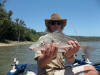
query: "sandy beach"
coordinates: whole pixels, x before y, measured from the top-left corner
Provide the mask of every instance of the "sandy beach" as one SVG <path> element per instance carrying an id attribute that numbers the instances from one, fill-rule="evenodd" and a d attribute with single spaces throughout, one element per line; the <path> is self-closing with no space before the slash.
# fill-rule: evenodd
<path id="1" fill-rule="evenodd" d="M 0 43 L 0 47 L 5 46 L 10 46 L 23 45 L 28 44 L 30 44 L 34 43 L 29 41 L 21 42 L 14 41 L 12 42 L 8 43 L 10 44 L 4 43 Z"/>

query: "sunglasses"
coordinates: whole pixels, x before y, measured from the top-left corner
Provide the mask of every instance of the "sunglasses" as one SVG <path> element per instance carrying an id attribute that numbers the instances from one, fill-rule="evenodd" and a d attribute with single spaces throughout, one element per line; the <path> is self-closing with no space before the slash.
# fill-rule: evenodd
<path id="1" fill-rule="evenodd" d="M 59 26 L 63 24 L 63 22 L 61 21 L 49 21 L 49 24 L 55 26 L 53 25 L 58 25 Z"/>

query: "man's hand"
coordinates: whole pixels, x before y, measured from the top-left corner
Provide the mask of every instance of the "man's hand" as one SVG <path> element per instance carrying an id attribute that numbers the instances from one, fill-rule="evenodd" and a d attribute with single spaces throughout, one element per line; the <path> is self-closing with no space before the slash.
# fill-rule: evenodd
<path id="1" fill-rule="evenodd" d="M 39 58 L 39 63 L 41 67 L 45 67 L 53 58 L 57 53 L 58 52 L 58 48 L 56 43 L 52 43 L 51 45 L 49 44 L 47 44 L 45 48 L 41 48 L 41 52 L 42 54 Z"/>
<path id="2" fill-rule="evenodd" d="M 58 48 L 56 43 L 51 43 L 53 44 L 47 44 L 45 48 L 41 48 L 41 52 L 44 56 L 52 58 L 53 57 L 57 54 L 58 50 Z"/>
<path id="3" fill-rule="evenodd" d="M 79 51 L 80 45 L 77 41 L 74 41 L 70 40 L 69 42 L 68 40 L 68 45 L 70 45 L 72 46 L 68 49 L 66 46 L 64 49 L 66 52 L 66 58 L 70 58 L 71 57 L 76 53 L 77 53 L 78 49 Z"/>

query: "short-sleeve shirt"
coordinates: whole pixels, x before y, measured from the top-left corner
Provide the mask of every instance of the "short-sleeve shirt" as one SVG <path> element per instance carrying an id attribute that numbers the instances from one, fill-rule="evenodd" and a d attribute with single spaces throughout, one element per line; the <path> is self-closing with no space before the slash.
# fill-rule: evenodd
<path id="1" fill-rule="evenodd" d="M 57 55 L 55 55 L 55 57 L 52 59 L 52 61 L 46 65 L 46 67 L 42 68 L 39 66 L 39 64 L 38 64 L 38 75 L 53 75 L 55 71 L 58 69 L 63 69 L 65 67 L 65 61 L 64 61 L 64 58 L 65 58 L 65 52 L 58 52 Z M 39 56 L 41 56 L 42 54 L 40 50 L 35 51 L 35 56 L 34 57 L 37 60 Z M 47 36 L 43 36 L 39 38 L 39 40 L 44 39 L 44 37 L 47 37 Z M 71 39 L 69 37 L 66 38 Z M 62 35 L 63 36 L 63 34 Z M 37 62 L 38 62 L 38 61 Z"/>
<path id="2" fill-rule="evenodd" d="M 59 69 L 63 69 L 65 67 L 64 58 L 64 53 L 58 52 L 56 56 L 55 54 L 55 56 L 50 63 L 47 64 L 46 67 L 42 68 L 38 65 L 38 75 L 53 75 L 56 70 Z M 35 57 L 33 57 L 37 60 L 39 56 L 43 55 L 42 54 L 41 51 L 36 51 L 35 53 Z"/>

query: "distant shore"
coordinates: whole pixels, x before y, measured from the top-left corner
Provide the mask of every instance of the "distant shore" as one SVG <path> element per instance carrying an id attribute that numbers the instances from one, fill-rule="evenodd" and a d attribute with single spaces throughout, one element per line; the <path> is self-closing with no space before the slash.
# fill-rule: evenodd
<path id="1" fill-rule="evenodd" d="M 14 46 L 19 45 L 32 44 L 34 42 L 26 41 L 22 42 L 14 41 L 13 42 L 7 43 L 0 43 L 0 47 L 9 46 Z"/>

